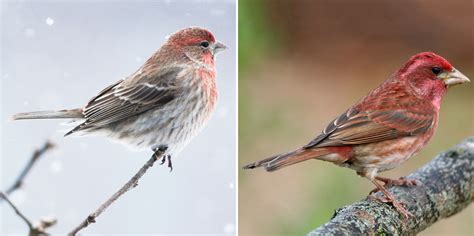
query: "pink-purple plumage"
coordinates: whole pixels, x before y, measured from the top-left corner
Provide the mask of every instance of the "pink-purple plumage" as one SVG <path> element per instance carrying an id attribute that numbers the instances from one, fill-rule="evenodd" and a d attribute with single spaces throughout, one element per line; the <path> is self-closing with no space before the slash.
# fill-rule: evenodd
<path id="1" fill-rule="evenodd" d="M 360 175 L 369 179 L 376 185 L 405 217 L 411 216 L 377 180 L 381 181 L 388 185 L 395 184 L 414 185 L 414 180 L 392 180 L 376 175 L 380 172 L 395 168 L 413 156 L 426 145 L 433 135 L 437 126 L 441 101 L 449 86 L 467 82 L 470 80 L 456 69 L 446 60 L 440 56 L 430 52 L 424 52 L 411 57 L 408 62 L 378 87 L 339 116 L 326 127 L 323 132 L 308 144 L 294 151 L 277 155 L 246 165 L 244 169 L 250 169 L 262 167 L 269 171 L 274 171 L 284 167 L 308 160 L 314 159 L 328 161 L 341 166 L 353 169 Z"/>

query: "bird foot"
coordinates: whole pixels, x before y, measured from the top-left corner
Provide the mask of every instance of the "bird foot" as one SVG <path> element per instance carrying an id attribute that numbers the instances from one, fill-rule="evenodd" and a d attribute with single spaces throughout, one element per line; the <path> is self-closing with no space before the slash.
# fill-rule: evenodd
<path id="1" fill-rule="evenodd" d="M 384 177 L 376 176 L 375 179 L 380 181 L 384 183 L 384 187 L 387 188 L 389 188 L 393 186 L 417 186 L 421 185 L 421 182 L 415 179 L 407 179 L 404 177 L 398 178 L 400 179 L 392 179 Z M 368 193 L 371 194 L 372 194 L 380 190 L 377 188 L 375 188 Z"/>
<path id="2" fill-rule="evenodd" d="M 398 201 L 391 197 L 385 196 L 387 195 L 382 196 L 378 196 L 371 194 L 370 193 L 369 198 L 373 200 L 377 200 L 384 203 L 390 203 L 395 207 L 397 211 L 403 215 L 405 219 L 408 219 L 414 216 L 415 215 L 411 214 L 408 210 L 406 210 L 404 206 L 405 204 Z"/>
<path id="3" fill-rule="evenodd" d="M 162 165 L 167 161 L 168 161 L 168 168 L 170 168 L 170 172 L 172 172 L 173 168 L 171 160 L 171 155 L 167 154 L 163 154 L 161 157 L 161 160 L 159 164 Z M 159 147 L 151 149 L 155 152 L 154 153 L 153 155 L 157 158 L 159 157 L 160 152 L 164 152 L 166 151 L 168 147 L 165 145 L 160 145 Z"/>
<path id="4" fill-rule="evenodd" d="M 160 164 L 161 165 L 163 165 L 166 161 L 168 162 L 167 166 L 168 166 L 169 169 L 170 167 L 170 172 L 172 172 L 173 168 L 172 162 L 171 159 L 171 155 L 167 154 L 169 155 L 166 155 L 162 156 L 162 158 Z"/>

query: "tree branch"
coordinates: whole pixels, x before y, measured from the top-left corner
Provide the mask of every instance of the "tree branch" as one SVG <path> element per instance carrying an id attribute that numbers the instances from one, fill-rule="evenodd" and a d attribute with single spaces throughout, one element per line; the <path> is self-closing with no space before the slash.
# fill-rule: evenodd
<path id="1" fill-rule="evenodd" d="M 56 224 L 56 219 L 41 219 L 37 225 L 33 225 L 29 219 L 18 209 L 8 197 L 12 193 L 18 189 L 22 186 L 26 177 L 32 169 L 35 164 L 46 152 L 54 147 L 54 144 L 48 140 L 47 140 L 44 145 L 40 148 L 34 151 L 34 152 L 27 164 L 20 173 L 13 184 L 4 192 L 0 192 L 0 203 L 4 200 L 12 207 L 15 212 L 27 225 L 29 229 L 29 236 L 34 236 L 47 235 L 46 230 L 50 227 Z"/>
<path id="2" fill-rule="evenodd" d="M 29 161 L 22 171 L 20 173 L 16 180 L 5 192 L 8 196 L 9 195 L 16 190 L 21 187 L 23 183 L 25 178 L 31 170 L 32 168 L 42 155 L 54 147 L 54 144 L 48 140 L 47 140 L 45 144 L 40 148 L 36 150 L 35 151 L 31 157 Z"/>
<path id="3" fill-rule="evenodd" d="M 384 234 L 413 235 L 420 232 L 439 220 L 453 215 L 465 208 L 474 200 L 474 135 L 448 151 L 440 154 L 430 162 L 407 177 L 409 179 L 415 179 L 421 182 L 421 186 L 404 187 L 394 186 L 389 189 L 400 202 L 404 203 L 406 207 L 414 216 L 406 221 L 391 205 L 367 198 L 359 202 L 338 209 L 329 222 L 312 231 L 307 235 L 335 235 Z"/>
<path id="4" fill-rule="evenodd" d="M 56 224 L 57 221 L 54 219 L 47 219 L 49 220 L 42 219 L 35 227 L 28 218 L 17 208 L 4 192 L 0 192 L 0 198 L 6 201 L 20 218 L 26 223 L 29 229 L 29 236 L 39 236 L 48 235 L 50 234 L 46 233 L 46 229 Z"/>
<path id="5" fill-rule="evenodd" d="M 22 213 L 21 212 L 11 201 L 5 193 L 1 192 L 0 193 L 0 198 L 4 199 L 11 207 L 15 212 L 27 225 L 30 231 L 34 230 L 33 229 L 33 225 L 29 219 Z"/>
<path id="6" fill-rule="evenodd" d="M 165 158 L 164 156 L 166 149 L 165 147 L 162 147 L 156 151 L 152 156 L 140 169 L 140 170 L 115 193 L 95 211 L 92 213 L 75 228 L 67 235 L 73 236 L 77 234 L 81 230 L 85 228 L 90 224 L 96 222 L 96 218 L 101 214 L 113 203 L 124 194 L 132 188 L 136 187 L 140 178 L 144 175 L 149 168 L 153 166 L 156 161 L 161 158 Z"/>

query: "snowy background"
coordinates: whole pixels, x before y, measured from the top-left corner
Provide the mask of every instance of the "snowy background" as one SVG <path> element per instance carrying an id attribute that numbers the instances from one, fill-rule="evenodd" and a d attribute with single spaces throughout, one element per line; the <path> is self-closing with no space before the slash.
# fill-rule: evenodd
<path id="1" fill-rule="evenodd" d="M 156 165 L 142 178 L 139 187 L 128 193 L 112 206 L 92 225 L 82 232 L 96 235 L 141 234 L 232 234 L 235 230 L 235 164 L 236 80 L 235 3 L 231 1 L 125 1 L 113 2 L 1 1 L 1 72 L 0 76 L 1 98 L 1 137 L 0 188 L 5 189 L 12 183 L 29 158 L 34 149 L 42 145 L 46 139 L 51 139 L 58 146 L 40 160 L 27 179 L 24 187 L 10 197 L 30 219 L 35 221 L 45 216 L 52 216 L 60 221 L 49 231 L 54 234 L 64 234 L 73 228 L 135 173 L 150 156 L 151 152 L 134 152 L 125 147 L 101 137 L 67 138 L 61 137 L 69 127 L 60 126 L 61 120 L 8 122 L 9 115 L 17 112 L 48 109 L 79 108 L 104 87 L 134 72 L 165 40 L 166 36 L 184 27 L 199 26 L 209 28 L 218 39 L 227 45 L 228 49 L 217 56 L 218 82 L 220 98 L 216 112 L 208 126 L 173 162 L 174 170 L 171 174 L 167 167 Z M 0 235 L 26 235 L 27 227 L 5 204 L 1 204 Z"/>

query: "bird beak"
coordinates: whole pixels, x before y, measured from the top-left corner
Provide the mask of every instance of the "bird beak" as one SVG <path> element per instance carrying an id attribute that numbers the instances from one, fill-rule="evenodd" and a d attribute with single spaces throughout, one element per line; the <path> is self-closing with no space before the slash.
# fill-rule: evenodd
<path id="1" fill-rule="evenodd" d="M 470 80 L 463 74 L 459 71 L 457 69 L 453 68 L 451 71 L 446 73 L 443 80 L 446 85 L 449 86 L 460 84 L 467 82 L 470 82 Z"/>
<path id="2" fill-rule="evenodd" d="M 214 43 L 212 50 L 213 54 L 215 55 L 220 52 L 226 49 L 227 48 L 224 44 L 220 42 L 215 42 L 217 43 Z"/>

